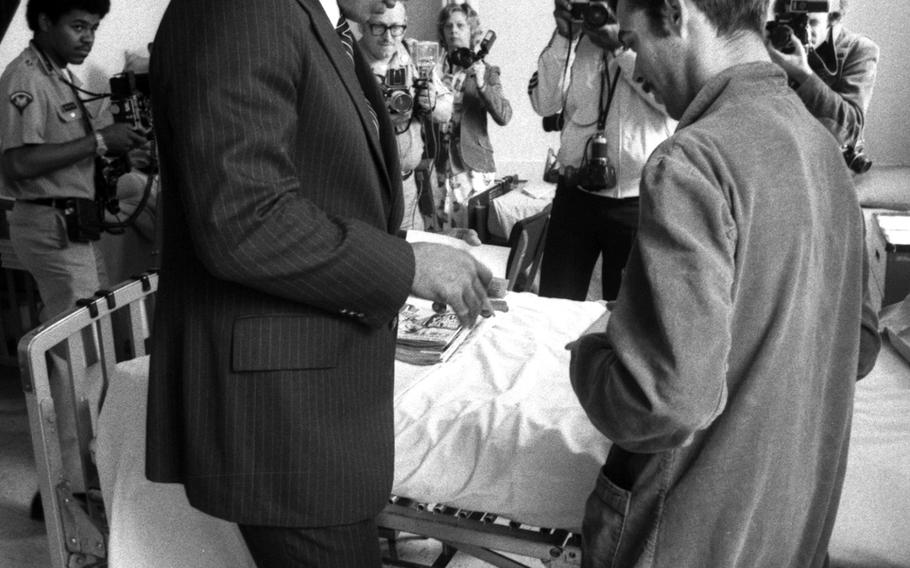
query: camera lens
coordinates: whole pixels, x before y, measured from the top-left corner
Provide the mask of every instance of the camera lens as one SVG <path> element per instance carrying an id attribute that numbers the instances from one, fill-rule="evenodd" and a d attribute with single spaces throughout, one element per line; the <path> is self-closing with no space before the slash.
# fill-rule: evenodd
<path id="1" fill-rule="evenodd" d="M 866 172 L 870 169 L 872 165 L 872 161 L 867 158 L 864 154 L 856 154 L 853 158 L 848 164 L 851 170 L 857 173 L 861 174 Z"/>
<path id="2" fill-rule="evenodd" d="M 584 21 L 587 26 L 594 29 L 599 28 L 609 23 L 614 23 L 615 20 L 610 12 L 603 3 L 591 3 L 586 8 L 584 14 Z"/>
<path id="3" fill-rule="evenodd" d="M 603 134 L 598 134 L 592 139 L 591 150 L 591 160 L 595 163 L 608 163 L 608 157 L 607 142 Z"/>
<path id="4" fill-rule="evenodd" d="M 413 106 L 413 98 L 407 91 L 394 91 L 388 98 L 388 107 L 391 112 L 405 113 L 411 110 Z"/>
<path id="5" fill-rule="evenodd" d="M 543 128 L 545 132 L 554 132 L 561 131 L 564 125 L 564 118 L 562 113 L 558 113 L 556 114 L 550 115 L 543 118 Z"/>

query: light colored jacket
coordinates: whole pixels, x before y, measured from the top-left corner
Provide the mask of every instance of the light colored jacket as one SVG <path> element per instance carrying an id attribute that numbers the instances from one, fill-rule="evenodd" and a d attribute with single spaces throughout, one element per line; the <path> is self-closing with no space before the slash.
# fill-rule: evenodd
<path id="1" fill-rule="evenodd" d="M 667 116 L 663 107 L 634 80 L 635 53 L 627 51 L 614 56 L 593 43 L 588 36 L 582 35 L 569 56 L 569 40 L 555 32 L 550 42 L 538 58 L 538 67 L 529 84 L 529 94 L 532 106 L 539 116 L 547 116 L 563 112 L 565 123 L 560 135 L 560 145 L 557 158 L 563 169 L 567 166 L 578 168 L 582 161 L 587 143 L 596 130 L 601 107 L 607 99 L 607 83 L 601 79 L 607 77 L 611 81 L 618 77 L 604 131 L 607 138 L 608 156 L 616 171 L 617 187 L 596 193 L 607 197 L 626 198 L 638 196 L 641 170 L 650 153 L 674 131 L 677 122 Z M 571 67 L 567 78 L 565 73 L 567 58 Z"/>
<path id="2" fill-rule="evenodd" d="M 571 381 L 593 424 L 615 443 L 586 510 L 585 532 L 595 566 L 674 568 L 819 568 L 824 562 L 844 478 L 858 363 L 863 285 L 863 220 L 851 178 L 835 142 L 789 87 L 782 70 L 769 62 L 735 66 L 710 79 L 685 111 L 676 133 L 655 151 L 642 173 L 640 230 L 628 262 L 620 293 L 605 334 L 585 335 L 572 353 Z"/>
<path id="3" fill-rule="evenodd" d="M 867 37 L 849 32 L 839 25 L 833 28 L 834 48 L 837 58 L 836 72 L 832 75 L 819 72 L 817 64 L 813 65 L 814 73 L 797 88 L 797 93 L 810 111 L 837 139 L 841 144 L 854 145 L 861 140 L 867 111 L 870 103 L 876 76 L 879 47 Z M 809 63 L 818 63 L 813 58 Z"/>

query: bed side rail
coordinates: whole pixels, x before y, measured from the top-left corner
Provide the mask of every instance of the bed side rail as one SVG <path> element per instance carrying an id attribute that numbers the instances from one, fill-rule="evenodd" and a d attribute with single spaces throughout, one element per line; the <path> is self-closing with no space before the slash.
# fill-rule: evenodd
<path id="1" fill-rule="evenodd" d="M 67 568 L 86 566 L 106 566 L 107 521 L 99 487 L 98 473 L 93 459 L 94 441 L 99 411 L 117 362 L 145 355 L 151 326 L 150 301 L 157 288 L 158 276 L 153 273 L 145 273 L 111 291 L 99 291 L 91 298 L 80 300 L 75 308 L 27 333 L 17 345 L 22 385 L 26 401 L 53 568 Z M 76 456 L 75 465 L 64 464 L 64 454 Z"/>
<path id="2" fill-rule="evenodd" d="M 378 526 L 390 530 L 416 534 L 436 539 L 445 544 L 500 568 L 528 568 L 500 553 L 510 553 L 538 559 L 551 568 L 567 568 L 581 566 L 580 536 L 567 530 L 533 527 L 490 514 L 451 507 L 441 504 L 428 504 L 401 497 L 393 496 L 377 518 Z"/>

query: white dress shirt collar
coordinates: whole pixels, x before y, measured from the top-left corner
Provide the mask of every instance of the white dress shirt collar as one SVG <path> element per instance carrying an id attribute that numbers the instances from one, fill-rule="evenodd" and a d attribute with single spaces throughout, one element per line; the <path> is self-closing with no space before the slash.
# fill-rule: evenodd
<path id="1" fill-rule="evenodd" d="M 335 27 L 341 15 L 341 13 L 336 0 L 319 0 L 332 26 Z"/>

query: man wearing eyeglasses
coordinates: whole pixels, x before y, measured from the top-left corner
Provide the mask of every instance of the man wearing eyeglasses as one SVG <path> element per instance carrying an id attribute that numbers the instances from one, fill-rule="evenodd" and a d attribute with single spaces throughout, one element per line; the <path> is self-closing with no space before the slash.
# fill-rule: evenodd
<path id="1" fill-rule="evenodd" d="M 374 13 L 362 27 L 363 34 L 359 44 L 366 60 L 371 67 L 381 87 L 395 130 L 399 151 L 404 199 L 404 217 L 400 229 L 426 229 L 426 224 L 419 211 L 419 190 L 414 172 L 421 162 L 425 148 L 422 134 L 424 119 L 430 118 L 440 122 L 449 121 L 452 111 L 452 94 L 440 81 L 434 69 L 430 81 L 422 80 L 413 61 L 404 35 L 407 28 L 407 17 L 404 5 L 400 3 L 382 13 Z M 431 187 L 424 187 L 423 191 L 431 191 Z"/>

